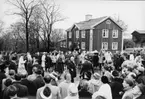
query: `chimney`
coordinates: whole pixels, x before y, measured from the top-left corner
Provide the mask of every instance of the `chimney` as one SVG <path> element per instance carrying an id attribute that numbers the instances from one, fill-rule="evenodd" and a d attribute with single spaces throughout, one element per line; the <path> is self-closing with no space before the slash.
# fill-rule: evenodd
<path id="1" fill-rule="evenodd" d="M 87 14 L 85 17 L 85 20 L 88 21 L 91 19 L 92 19 L 92 15 L 91 14 Z"/>

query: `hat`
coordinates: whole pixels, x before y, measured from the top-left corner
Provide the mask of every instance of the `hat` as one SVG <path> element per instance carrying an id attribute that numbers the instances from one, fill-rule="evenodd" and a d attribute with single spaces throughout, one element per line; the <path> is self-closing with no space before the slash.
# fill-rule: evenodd
<path id="1" fill-rule="evenodd" d="M 95 79 L 100 79 L 100 77 L 101 77 L 99 73 L 94 73 L 93 76 Z"/>
<path id="2" fill-rule="evenodd" d="M 112 74 L 114 77 L 119 76 L 119 74 L 115 69 L 112 73 Z"/>
<path id="3" fill-rule="evenodd" d="M 50 88 L 46 86 L 40 93 L 41 98 L 44 99 L 52 99 L 52 95 L 51 90 Z"/>

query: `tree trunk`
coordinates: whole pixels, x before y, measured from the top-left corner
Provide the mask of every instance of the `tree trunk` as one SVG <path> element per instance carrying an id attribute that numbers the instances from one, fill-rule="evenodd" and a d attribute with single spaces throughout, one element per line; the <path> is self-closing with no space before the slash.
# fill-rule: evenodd
<path id="1" fill-rule="evenodd" d="M 28 26 L 28 22 L 26 18 L 26 25 L 25 23 L 26 27 L 26 52 L 29 52 L 29 40 L 28 42 L 29 38 L 28 40 L 29 35 Z"/>
<path id="2" fill-rule="evenodd" d="M 37 35 L 37 40 L 36 38 L 37 42 L 37 50 L 39 53 L 39 35 Z"/>
<path id="3" fill-rule="evenodd" d="M 50 34 L 48 34 L 48 38 L 47 45 L 47 51 L 49 54 L 50 48 Z"/>
<path id="4" fill-rule="evenodd" d="M 50 50 L 50 35 L 52 31 L 52 23 L 50 24 L 49 33 L 47 33 L 48 41 L 48 43 L 47 52 L 51 51 Z"/>

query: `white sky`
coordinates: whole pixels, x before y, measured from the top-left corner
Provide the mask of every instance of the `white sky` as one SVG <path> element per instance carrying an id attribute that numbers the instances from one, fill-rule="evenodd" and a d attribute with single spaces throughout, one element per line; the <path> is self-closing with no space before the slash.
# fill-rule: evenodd
<path id="1" fill-rule="evenodd" d="M 124 21 L 128 26 L 128 30 L 127 33 L 130 33 L 135 30 L 145 30 L 145 1 L 108 1 L 90 0 L 55 0 L 60 6 L 60 12 L 61 12 L 63 16 L 67 17 L 67 19 L 65 21 L 55 24 L 55 28 L 61 28 L 66 29 L 73 25 L 73 23 L 85 20 L 85 15 L 88 14 L 92 14 L 93 18 L 95 18 L 105 16 L 110 16 L 119 15 L 120 19 Z M 8 15 L 4 14 L 10 9 L 10 5 L 7 5 L 4 1 L 6 0 L 0 0 L 0 17 L 6 24 L 6 26 L 8 26 L 12 23 L 16 21 L 17 17 L 15 16 Z"/>

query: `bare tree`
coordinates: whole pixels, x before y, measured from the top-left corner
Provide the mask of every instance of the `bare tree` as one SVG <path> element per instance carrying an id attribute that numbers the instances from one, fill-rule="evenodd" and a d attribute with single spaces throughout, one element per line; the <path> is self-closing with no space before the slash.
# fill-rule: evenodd
<path id="1" fill-rule="evenodd" d="M 42 10 L 43 17 L 41 17 L 43 25 L 42 29 L 44 33 L 44 37 L 47 42 L 47 50 L 49 53 L 50 43 L 50 34 L 52 33 L 53 27 L 54 24 L 59 21 L 62 21 L 66 18 L 62 17 L 62 16 L 59 12 L 59 6 L 55 4 L 56 3 L 52 0 L 40 0 L 40 2 Z"/>
<path id="2" fill-rule="evenodd" d="M 24 24 L 21 22 L 17 22 L 13 24 L 12 24 L 10 28 L 11 28 L 11 33 L 16 40 L 20 40 L 24 43 L 22 44 L 25 44 L 25 38 L 26 40 L 25 36 L 26 38 L 25 34 L 26 36 L 25 31 L 25 24 Z"/>
<path id="3" fill-rule="evenodd" d="M 33 28 L 35 33 L 37 45 L 37 51 L 39 51 L 39 41 L 40 43 L 39 38 L 44 42 L 44 39 L 40 33 L 41 32 L 42 22 L 41 17 L 42 19 L 42 11 L 40 7 L 38 5 L 34 10 L 34 12 L 31 19 L 31 23 L 35 24 L 33 26 Z"/>
<path id="4" fill-rule="evenodd" d="M 38 0 L 8 0 L 9 3 L 17 8 L 19 11 L 12 13 L 20 16 L 22 16 L 20 17 L 24 20 L 25 26 L 26 40 L 26 50 L 28 53 L 29 49 L 29 41 L 28 43 L 29 39 L 28 41 L 29 33 L 29 32 L 28 28 L 29 30 L 28 26 L 29 22 L 35 8 L 36 7 L 39 5 Z"/>
<path id="5" fill-rule="evenodd" d="M 13 50 L 14 45 L 12 44 L 14 44 L 12 35 L 9 30 L 7 30 L 3 33 L 2 38 L 3 42 L 3 46 L 0 47 L 2 47 L 4 51 L 9 51 Z"/>
<path id="6" fill-rule="evenodd" d="M 50 37 L 51 41 L 56 43 L 60 40 L 65 38 L 64 35 L 65 37 L 64 30 L 62 29 L 54 29 L 51 34 Z"/>
<path id="7" fill-rule="evenodd" d="M 116 15 L 115 13 L 114 17 L 115 21 L 123 28 L 123 32 L 127 30 L 128 28 L 128 26 L 124 21 L 120 19 L 119 15 Z"/>

